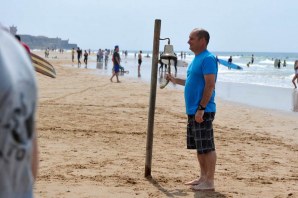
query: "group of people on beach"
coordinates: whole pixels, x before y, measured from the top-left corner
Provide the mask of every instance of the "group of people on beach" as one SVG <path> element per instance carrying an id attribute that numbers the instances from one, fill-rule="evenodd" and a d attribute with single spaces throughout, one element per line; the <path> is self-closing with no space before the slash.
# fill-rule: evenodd
<path id="1" fill-rule="evenodd" d="M 76 51 L 77 55 L 78 68 L 82 67 L 81 66 L 81 60 L 80 62 L 82 55 L 82 48 L 81 50 L 79 46 Z M 84 50 L 84 55 L 83 53 L 84 58 L 85 68 L 87 68 L 88 62 L 88 55 L 90 54 L 90 50 L 88 54 L 87 50 Z M 74 47 L 71 52 L 72 58 L 72 62 L 74 62 L 75 51 Z"/>

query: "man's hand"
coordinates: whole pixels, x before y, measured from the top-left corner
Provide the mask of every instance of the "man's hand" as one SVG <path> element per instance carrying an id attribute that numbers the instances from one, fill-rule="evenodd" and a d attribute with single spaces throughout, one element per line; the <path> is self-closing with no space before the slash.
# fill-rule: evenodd
<path id="1" fill-rule="evenodd" d="M 168 80 L 175 84 L 176 84 L 176 78 L 171 75 L 172 74 L 167 74 L 166 76 L 166 80 Z"/>
<path id="2" fill-rule="evenodd" d="M 205 120 L 203 120 L 204 110 L 197 110 L 197 111 L 195 115 L 195 121 L 199 123 L 201 123 Z"/>

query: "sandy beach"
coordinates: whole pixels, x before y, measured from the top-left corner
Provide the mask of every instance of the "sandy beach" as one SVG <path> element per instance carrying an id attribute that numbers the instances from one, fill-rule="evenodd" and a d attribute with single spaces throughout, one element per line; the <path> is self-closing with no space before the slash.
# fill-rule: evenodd
<path id="1" fill-rule="evenodd" d="M 40 163 L 39 174 L 34 188 L 35 196 L 39 198 L 67 197 L 90 198 L 175 197 L 274 197 L 278 198 L 289 197 L 298 197 L 298 135 L 297 113 L 293 113 L 269 110 L 242 105 L 217 99 L 217 114 L 214 122 L 216 147 L 218 156 L 215 179 L 216 192 L 194 192 L 183 184 L 200 174 L 195 151 L 186 150 L 186 119 L 183 94 L 183 90 L 166 88 L 162 90 L 157 89 L 152 167 L 152 179 L 144 178 L 147 124 L 150 84 L 136 78 L 120 77 L 121 83 L 111 83 L 108 76 L 94 70 L 79 68 L 72 66 L 69 53 L 49 55 L 58 57 L 48 59 L 55 67 L 57 74 L 57 78 L 53 79 L 37 73 L 37 78 L 39 89 L 39 100 L 37 116 L 37 129 L 40 153 Z M 43 51 L 36 54 L 43 56 Z"/>

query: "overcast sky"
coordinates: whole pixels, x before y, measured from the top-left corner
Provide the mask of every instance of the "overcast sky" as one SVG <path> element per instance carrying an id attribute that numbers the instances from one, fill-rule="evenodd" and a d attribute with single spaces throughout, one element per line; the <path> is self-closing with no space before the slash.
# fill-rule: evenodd
<path id="1" fill-rule="evenodd" d="M 75 43 L 84 49 L 113 48 L 114 44 L 120 45 L 120 50 L 152 50 L 154 23 L 155 19 L 161 19 L 161 37 L 170 37 L 176 51 L 188 50 L 188 39 L 190 31 L 194 28 L 200 27 L 209 31 L 211 38 L 208 48 L 212 51 L 268 52 L 298 52 L 298 0 L 179 0 L 80 0 L 2 0 L 0 8 L 0 22 L 5 26 L 17 25 L 19 34 L 41 35 L 51 37 L 59 37 L 63 39 L 69 39 L 69 43 Z M 166 41 L 161 41 L 161 45 L 165 45 Z"/>

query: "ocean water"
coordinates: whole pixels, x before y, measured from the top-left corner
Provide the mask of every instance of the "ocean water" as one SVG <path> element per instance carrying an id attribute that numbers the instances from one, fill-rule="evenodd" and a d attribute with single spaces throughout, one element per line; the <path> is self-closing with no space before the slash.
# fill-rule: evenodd
<path id="1" fill-rule="evenodd" d="M 260 53 L 262 52 L 254 53 L 228 52 L 212 52 L 216 55 L 221 59 L 227 60 L 231 55 L 233 60 L 232 62 L 242 67 L 244 69 L 240 71 L 236 70 L 229 70 L 228 68 L 221 65 L 219 67 L 218 81 L 227 82 L 261 85 L 274 87 L 293 88 L 292 79 L 294 75 L 294 64 L 295 60 L 298 60 L 298 54 L 292 53 Z M 280 69 L 274 67 L 274 59 L 281 59 L 281 65 Z M 247 67 L 247 63 L 251 61 L 252 53 L 254 56 L 254 63 Z M 189 62 L 193 59 L 194 55 L 189 55 L 186 60 Z M 285 59 L 286 65 L 284 68 L 283 63 Z"/>
<path id="2" fill-rule="evenodd" d="M 295 60 L 298 60 L 298 54 L 288 53 L 251 53 L 229 52 L 212 52 L 219 57 L 218 58 L 226 60 L 232 55 L 233 63 L 237 64 L 243 67 L 243 70 L 230 70 L 226 67 L 220 65 L 217 80 L 216 90 L 217 96 L 225 100 L 236 102 L 258 107 L 286 111 L 298 111 L 298 91 L 293 89 L 294 87 L 291 81 L 294 75 L 294 64 Z M 142 63 L 140 75 L 138 74 L 137 65 L 137 58 L 135 58 L 135 52 L 129 52 L 126 58 L 120 51 L 121 59 L 121 64 L 128 73 L 121 74 L 120 81 L 126 78 L 133 78 L 150 83 L 151 79 L 152 61 L 152 54 L 149 52 L 143 54 L 143 63 Z M 106 65 L 103 63 L 92 63 L 88 64 L 88 69 L 95 69 L 93 72 L 111 76 L 112 68 L 112 63 L 110 60 Z M 187 67 L 179 67 L 176 76 L 184 79 L 186 76 Z M 280 69 L 274 67 L 274 59 L 281 59 L 282 64 L 285 59 L 286 61 L 286 66 L 281 65 Z M 164 76 L 166 72 L 158 72 L 158 86 L 165 81 Z M 194 55 L 188 52 L 184 60 L 189 63 L 193 60 Z M 169 84 L 166 88 L 183 89 L 183 86 Z M 254 63 L 247 67 L 247 64 L 251 59 L 252 54 L 254 54 Z M 95 60 L 95 56 L 91 56 L 90 59 Z M 149 57 L 145 57 L 148 53 Z M 171 71 L 174 71 L 173 66 Z"/>
<path id="3" fill-rule="evenodd" d="M 226 66 L 219 65 L 218 82 L 225 82 L 238 83 L 260 85 L 274 87 L 293 88 L 292 79 L 294 75 L 294 64 L 295 60 L 298 60 L 298 53 L 283 53 L 261 52 L 211 52 L 215 55 L 220 59 L 228 60 L 231 55 L 233 60 L 232 62 L 242 67 L 244 70 L 229 70 Z M 190 52 L 187 52 L 187 56 L 184 60 L 189 63 L 193 60 L 194 54 Z M 178 75 L 182 76 L 186 76 L 186 72 L 187 68 L 178 68 Z M 281 59 L 281 65 L 280 69 L 274 67 L 274 59 Z M 254 56 L 254 63 L 248 67 L 247 63 L 251 61 L 252 53 Z M 151 51 L 143 53 L 143 57 L 148 54 L 151 58 L 152 57 Z M 142 59 L 145 60 L 145 64 L 143 62 L 143 67 L 146 64 L 151 64 L 151 59 L 148 63 L 145 58 Z M 134 57 L 134 51 L 128 54 L 128 57 Z M 179 51 L 177 52 L 178 58 L 181 59 Z M 284 61 L 286 62 L 286 66 L 283 66 Z"/>

